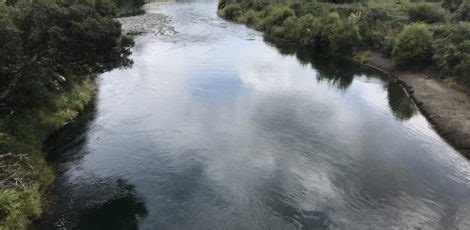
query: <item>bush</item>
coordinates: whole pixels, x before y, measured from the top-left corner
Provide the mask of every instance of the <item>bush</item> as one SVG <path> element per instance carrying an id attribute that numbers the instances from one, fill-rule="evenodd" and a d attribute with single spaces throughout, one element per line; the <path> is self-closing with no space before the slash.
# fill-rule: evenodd
<path id="1" fill-rule="evenodd" d="M 256 11 L 250 10 L 246 13 L 246 23 L 249 25 L 255 25 L 259 23 L 260 22 L 259 17 Z"/>
<path id="2" fill-rule="evenodd" d="M 242 15 L 242 10 L 240 6 L 241 5 L 235 4 L 231 4 L 224 8 L 223 9 L 223 16 L 228 19 L 231 20 L 235 20 L 240 16 Z"/>
<path id="3" fill-rule="evenodd" d="M 362 40 L 364 45 L 373 49 L 378 50 L 384 50 L 387 44 L 387 39 L 393 31 L 393 27 L 389 21 L 392 21 L 391 17 L 389 13 L 383 9 L 379 8 L 372 8 L 363 15 L 359 17 L 359 29 Z"/>
<path id="4" fill-rule="evenodd" d="M 314 46 L 318 43 L 316 42 L 321 40 L 321 28 L 320 24 L 319 19 L 310 14 L 306 14 L 297 20 L 294 27 L 290 33 L 294 41 L 299 43 L 304 46 Z"/>
<path id="5" fill-rule="evenodd" d="M 463 0 L 443 0 L 442 7 L 448 10 L 453 11 L 454 11 L 462 4 Z"/>
<path id="6" fill-rule="evenodd" d="M 350 54 L 360 43 L 361 38 L 359 34 L 359 28 L 356 19 L 350 17 L 345 19 L 337 21 L 333 24 L 331 24 L 333 30 L 329 31 L 332 33 L 328 37 L 330 45 L 331 51 L 338 53 Z"/>
<path id="7" fill-rule="evenodd" d="M 287 18 L 284 22 L 282 31 L 277 27 L 275 32 L 278 34 L 282 32 L 284 37 L 297 42 L 304 46 L 309 46 L 319 48 L 325 48 L 337 53 L 350 54 L 360 43 L 360 38 L 357 20 L 351 17 L 345 18 L 341 18 L 339 14 L 335 13 L 329 13 L 331 14 L 316 17 L 311 14 L 305 15 L 298 19 L 291 17 Z"/>
<path id="8" fill-rule="evenodd" d="M 20 70 L 19 62 L 23 61 L 21 57 L 22 50 L 21 45 L 21 31 L 18 30 L 11 21 L 6 18 L 1 17 L 6 15 L 6 11 L 0 12 L 0 77 L 0 92 L 6 92 L 16 77 L 16 73 Z"/>
<path id="9" fill-rule="evenodd" d="M 264 22 L 264 26 L 269 30 L 271 27 L 276 26 L 282 25 L 285 19 L 294 15 L 294 12 L 290 9 L 286 7 L 278 7 L 274 8 L 269 11 L 269 15 L 265 18 Z"/>
<path id="10" fill-rule="evenodd" d="M 432 55 L 432 51 L 431 47 L 433 39 L 432 34 L 426 25 L 418 23 L 405 26 L 402 32 L 398 34 L 395 40 L 394 45 L 392 52 L 393 58 L 400 64 L 423 64 L 428 63 L 431 59 Z"/>
<path id="11" fill-rule="evenodd" d="M 407 12 L 411 21 L 414 22 L 418 22 L 433 23 L 442 22 L 446 21 L 446 12 L 440 7 L 434 4 L 426 3 L 421 3 L 419 4 L 413 5 L 408 8 Z"/>
<path id="12" fill-rule="evenodd" d="M 456 11 L 453 18 L 456 21 L 470 21 L 470 0 L 468 0 L 461 4 L 460 6 Z"/>
<path id="13" fill-rule="evenodd" d="M 295 41 L 297 40 L 295 36 L 294 31 L 296 25 L 299 19 L 294 16 L 291 17 L 290 17 L 285 20 L 284 21 L 283 25 L 282 25 L 285 30 L 283 36 L 285 38 L 290 40 Z"/>
<path id="14" fill-rule="evenodd" d="M 294 11 L 297 16 L 301 17 L 308 14 L 312 14 L 317 16 L 329 14 L 327 13 L 330 12 L 331 8 L 329 4 L 319 4 L 315 2 L 310 2 L 308 3 L 296 3 L 291 5 L 291 7 Z"/>
<path id="15" fill-rule="evenodd" d="M 433 45 L 434 53 L 433 58 L 437 66 L 446 73 L 451 75 L 459 81 L 467 86 L 470 86 L 470 79 L 468 75 L 470 72 L 470 23 L 460 23 L 455 25 L 441 26 L 435 29 L 435 35 L 436 39 Z"/>

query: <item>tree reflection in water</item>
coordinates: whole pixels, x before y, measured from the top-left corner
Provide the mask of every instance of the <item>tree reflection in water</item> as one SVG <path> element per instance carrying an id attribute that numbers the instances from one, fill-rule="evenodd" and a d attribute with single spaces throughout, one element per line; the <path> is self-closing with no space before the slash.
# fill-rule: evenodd
<path id="1" fill-rule="evenodd" d="M 402 88 L 397 84 L 393 83 L 389 83 L 387 86 L 388 98 L 389 105 L 395 116 L 397 118 L 401 120 L 406 120 L 410 118 L 416 114 L 417 110 L 416 108 L 411 101 L 406 95 Z"/>
<path id="2" fill-rule="evenodd" d="M 312 49 L 299 47 L 298 45 L 284 41 L 280 41 L 269 37 L 264 37 L 266 44 L 273 46 L 283 55 L 290 56 L 294 56 L 304 65 L 311 64 L 313 68 L 317 71 L 316 77 L 319 82 L 323 81 L 327 81 L 331 86 L 341 90 L 346 90 L 352 83 L 355 76 L 363 75 L 374 76 L 374 70 L 368 68 L 364 68 L 360 65 L 346 58 L 325 55 L 321 55 L 321 52 L 316 52 Z M 400 120 L 407 120 L 416 114 L 417 110 L 402 88 L 397 84 L 392 82 L 384 77 L 382 80 L 388 81 L 387 88 L 389 105 L 395 117 Z M 341 69 L 337 67 L 341 65 Z"/>
<path id="3" fill-rule="evenodd" d="M 99 203 L 87 208 L 80 213 L 77 226 L 78 229 L 138 229 L 139 218 L 145 218 L 148 214 L 147 208 L 143 200 L 136 196 L 136 192 L 134 186 L 121 179 L 116 180 L 116 187 L 119 188 L 118 193 L 111 198 L 102 203 Z"/>
<path id="4" fill-rule="evenodd" d="M 97 113 L 95 101 L 77 118 L 76 121 L 50 138 L 46 143 L 49 162 L 56 167 L 59 176 L 56 182 L 56 187 L 60 188 L 51 198 L 50 207 L 45 214 L 43 219 L 38 225 L 38 229 L 135 229 L 139 228 L 139 220 L 144 218 L 149 214 L 143 199 L 138 196 L 134 185 L 118 176 L 102 177 L 84 174 L 76 179 L 73 168 L 81 163 L 89 152 L 86 146 L 90 139 L 89 132 L 97 127 L 95 121 Z"/>

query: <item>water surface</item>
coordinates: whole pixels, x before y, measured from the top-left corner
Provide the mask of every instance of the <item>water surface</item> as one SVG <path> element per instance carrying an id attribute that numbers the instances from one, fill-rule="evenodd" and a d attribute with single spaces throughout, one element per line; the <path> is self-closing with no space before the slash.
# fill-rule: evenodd
<path id="1" fill-rule="evenodd" d="M 405 95 L 402 89 L 382 75 L 345 60 L 323 56 L 281 41 L 270 41 L 257 32 L 244 26 L 224 21 L 215 15 L 217 2 L 178 2 L 148 4 L 147 15 L 151 18 L 168 17 L 165 32 L 157 28 L 137 37 L 132 57 L 135 63 L 132 68 L 111 71 L 100 76 L 96 101 L 77 122 L 52 138 L 49 144 L 49 158 L 59 170 L 55 200 L 41 227 L 47 229 L 372 229 L 470 229 L 470 164 L 438 135 Z M 149 27 L 162 26 L 154 21 Z"/>

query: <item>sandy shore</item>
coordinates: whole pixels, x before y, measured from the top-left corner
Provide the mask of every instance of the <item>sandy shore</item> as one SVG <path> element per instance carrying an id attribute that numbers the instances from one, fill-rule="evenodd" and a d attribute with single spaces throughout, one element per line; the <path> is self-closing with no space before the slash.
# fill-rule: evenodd
<path id="1" fill-rule="evenodd" d="M 378 53 L 372 53 L 367 59 L 366 64 L 374 68 L 378 69 L 387 74 L 405 88 L 408 94 L 413 100 L 422 112 L 434 127 L 438 133 L 460 152 L 467 157 L 470 157 L 470 96 L 450 87 L 440 79 L 433 77 L 424 73 L 416 73 L 401 71 L 397 71 L 395 64 L 391 59 L 384 57 Z"/>

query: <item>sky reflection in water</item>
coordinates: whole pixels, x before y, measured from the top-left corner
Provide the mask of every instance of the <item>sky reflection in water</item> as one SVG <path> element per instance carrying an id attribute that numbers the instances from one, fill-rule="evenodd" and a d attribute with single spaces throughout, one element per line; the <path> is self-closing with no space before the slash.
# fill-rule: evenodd
<path id="1" fill-rule="evenodd" d="M 158 37 L 151 34 L 138 37 L 133 52 L 134 66 L 130 69 L 116 70 L 102 75 L 99 80 L 99 92 L 95 103 L 77 124 L 72 125 L 50 140 L 50 160 L 56 163 L 59 171 L 56 204 L 43 223 L 43 228 L 85 228 L 144 229 L 299 229 L 436 228 L 470 228 L 470 164 L 438 136 L 426 120 L 414 107 L 400 88 L 381 75 L 344 60 L 321 56 L 285 43 L 266 40 L 254 30 L 218 19 L 215 14 L 216 2 L 179 2 L 148 6 L 148 13 L 163 13 L 169 15 L 178 34 L 167 37 Z"/>

